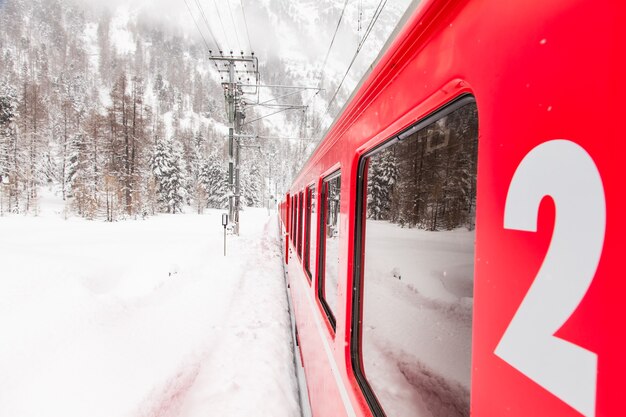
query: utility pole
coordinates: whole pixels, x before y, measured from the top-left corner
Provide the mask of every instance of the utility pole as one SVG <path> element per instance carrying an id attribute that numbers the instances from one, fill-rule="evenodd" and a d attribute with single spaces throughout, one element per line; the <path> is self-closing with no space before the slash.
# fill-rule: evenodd
<path id="1" fill-rule="evenodd" d="M 228 88 L 225 89 L 225 95 L 227 106 L 227 112 L 229 124 L 229 155 L 228 182 L 229 204 L 229 218 L 232 222 L 238 220 L 238 215 L 236 220 L 235 220 L 233 199 L 235 192 L 233 186 L 234 164 L 234 132 L 235 126 L 234 122 L 235 118 L 235 84 L 234 82 L 235 78 L 234 69 L 235 71 L 235 66 L 233 62 L 227 62 L 229 77 L 229 83 Z"/>
<path id="2" fill-rule="evenodd" d="M 275 85 L 261 85 L 258 63 L 258 59 L 254 54 L 235 56 L 231 50 L 229 56 L 221 50 L 217 56 L 210 51 L 209 59 L 213 61 L 221 77 L 224 90 L 229 127 L 228 144 L 228 176 L 229 220 L 233 226 L 233 232 L 238 235 L 240 230 L 239 213 L 241 206 L 240 162 L 241 158 L 240 151 L 242 147 L 259 147 L 242 145 L 241 138 L 261 138 L 261 136 L 242 134 L 242 127 L 278 113 L 290 110 L 305 110 L 309 106 L 276 103 L 272 103 L 280 98 L 284 98 L 306 90 L 313 90 L 320 91 L 320 87 Z M 245 107 L 260 106 L 279 110 L 274 112 L 244 123 L 245 117 Z M 265 88 L 298 90 L 263 102 L 260 99 L 260 91 L 261 87 Z M 244 100 L 245 96 L 256 98 L 250 100 Z M 278 139 L 290 139 L 288 138 L 274 138 Z"/>
<path id="3" fill-rule="evenodd" d="M 253 55 L 244 56 L 242 51 L 241 56 L 234 56 L 231 50 L 231 55 L 211 55 L 209 60 L 213 60 L 219 72 L 229 76 L 226 82 L 222 76 L 229 126 L 229 132 L 228 149 L 229 153 L 228 162 L 228 184 L 229 206 L 229 218 L 233 224 L 233 230 L 235 234 L 239 235 L 240 187 L 240 145 L 239 138 L 245 116 L 241 101 L 244 94 L 258 94 L 259 75 L 258 66 L 258 58 Z M 245 91 L 243 87 L 253 87 L 255 91 Z M 250 84 L 250 74 L 254 77 L 255 84 Z M 246 84 L 242 83 L 241 74 L 246 78 Z"/>
<path id="4" fill-rule="evenodd" d="M 239 236 L 239 228 L 240 224 L 239 220 L 240 202 L 241 191 L 240 184 L 240 150 L 241 148 L 240 137 L 235 137 L 235 173 L 234 196 L 234 215 L 235 233 Z M 235 130 L 238 136 L 241 132 L 241 127 L 245 114 L 240 110 L 235 112 Z"/>

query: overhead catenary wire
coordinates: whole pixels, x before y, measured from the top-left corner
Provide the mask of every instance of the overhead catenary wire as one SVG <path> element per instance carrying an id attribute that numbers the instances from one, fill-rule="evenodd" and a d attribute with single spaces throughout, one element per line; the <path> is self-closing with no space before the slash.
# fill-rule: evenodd
<path id="1" fill-rule="evenodd" d="M 307 107 L 303 105 L 288 104 L 276 103 L 269 103 L 267 104 L 261 104 L 257 105 L 257 106 L 265 108 L 280 108 L 299 109 L 303 109 Z"/>
<path id="2" fill-rule="evenodd" d="M 226 31 L 223 22 L 219 8 L 217 3 L 216 0 L 213 0 L 217 14 L 218 18 L 220 22 L 221 27 L 224 34 L 224 38 L 227 44 L 230 45 L 230 42 Z"/>
<path id="3" fill-rule="evenodd" d="M 187 4 L 187 0 L 184 0 L 185 3 L 192 19 L 204 43 L 208 51 L 210 48 L 196 20 L 188 3 Z"/>
<path id="4" fill-rule="evenodd" d="M 329 47 L 327 51 L 321 69 L 320 67 L 319 80 L 317 86 L 317 90 L 315 94 L 307 101 L 306 105 L 307 109 L 310 105 L 310 104 L 320 92 L 323 80 L 323 76 L 326 65 L 338 32 L 349 0 L 345 0 L 343 7 L 330 43 Z"/>
<path id="5" fill-rule="evenodd" d="M 345 13 L 346 8 L 349 0 L 345 0 L 341 13 L 336 26 L 335 31 L 332 38 L 320 71 L 320 79 L 318 83 L 318 89 L 321 85 L 323 80 L 323 74 L 330 54 L 331 50 L 336 38 L 341 22 Z"/>
<path id="6" fill-rule="evenodd" d="M 237 27 L 233 14 L 230 2 L 230 0 L 226 0 L 227 3 L 231 19 L 233 26 L 233 30 L 234 30 L 238 48 L 243 52 L 241 46 L 241 45 L 238 34 Z"/>
<path id="7" fill-rule="evenodd" d="M 381 0 L 378 5 L 367 28 L 366 27 L 365 33 L 363 39 L 359 43 L 357 50 L 357 54 L 362 47 L 369 34 L 372 30 L 375 24 L 383 10 L 388 0 Z"/>
<path id="8" fill-rule="evenodd" d="M 210 35 L 218 51 L 221 51 L 221 48 L 212 30 L 205 13 L 203 8 L 200 3 L 199 0 L 195 0 L 195 3 L 205 24 Z M 200 30 L 196 22 L 196 26 L 200 32 Z M 191 11 L 189 7 L 189 5 L 187 5 L 190 12 L 191 14 Z M 192 13 L 192 17 L 193 19 L 193 15 Z M 195 24 L 195 20 L 194 18 L 194 22 Z M 185 1 L 187 4 L 186 0 Z"/>
<path id="9" fill-rule="evenodd" d="M 303 107 L 301 106 L 297 107 L 292 107 L 284 108 L 282 109 L 266 115 L 246 122 L 242 124 L 242 126 L 247 125 L 260 120 L 274 115 L 280 113 L 291 110 L 295 110 L 300 109 Z"/>
<path id="10" fill-rule="evenodd" d="M 348 67 L 341 81 L 335 90 L 324 112 L 312 134 L 312 138 L 318 133 L 321 128 L 324 118 L 328 113 L 349 73 L 364 44 L 381 14 L 388 0 L 381 0 L 378 5 L 370 22 L 364 34 L 363 39 L 359 43 Z"/>
<path id="11" fill-rule="evenodd" d="M 266 100 L 262 102 L 256 103 L 246 103 L 247 107 L 260 106 L 269 103 L 276 100 L 299 94 L 303 91 L 302 90 L 301 88 L 300 90 L 294 91 L 277 97 Z"/>
<path id="12" fill-rule="evenodd" d="M 357 33 L 361 34 L 360 33 L 362 28 L 362 24 L 363 6 L 363 0 L 359 0 L 358 9 L 358 18 Z"/>
<path id="13" fill-rule="evenodd" d="M 246 33 L 250 50 L 251 53 L 253 51 L 250 38 L 247 21 L 245 13 L 243 4 L 243 0 L 240 0 L 240 4 L 243 17 L 244 25 L 246 29 Z"/>

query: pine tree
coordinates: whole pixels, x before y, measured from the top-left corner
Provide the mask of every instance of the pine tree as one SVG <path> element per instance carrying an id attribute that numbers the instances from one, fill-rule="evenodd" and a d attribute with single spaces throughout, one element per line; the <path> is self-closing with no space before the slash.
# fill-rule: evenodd
<path id="1" fill-rule="evenodd" d="M 243 167 L 247 168 L 243 171 L 242 180 L 242 204 L 249 207 L 259 207 L 263 204 L 263 200 L 261 182 L 263 179 L 257 164 L 256 161 L 249 161 L 251 162 Z"/>
<path id="2" fill-rule="evenodd" d="M 184 203 L 187 192 L 186 185 L 188 181 L 186 171 L 185 160 L 183 159 L 181 145 L 177 142 L 173 142 L 171 154 L 172 156 L 172 163 L 171 165 L 173 169 L 169 178 L 168 185 L 169 194 L 168 197 L 168 205 L 170 213 L 182 212 L 182 207 Z"/>
<path id="3" fill-rule="evenodd" d="M 199 181 L 206 195 L 207 202 L 205 207 L 212 208 L 226 208 L 228 200 L 227 195 L 227 173 L 223 166 L 222 161 L 218 158 L 216 154 L 211 154 L 207 160 L 202 164 L 199 179 Z"/>
<path id="4" fill-rule="evenodd" d="M 5 81 L 0 82 L 0 189 L 0 214 L 4 213 L 5 209 L 5 205 L 11 205 L 11 189 L 10 185 L 11 181 L 16 181 L 15 175 L 17 168 L 13 153 L 11 151 L 17 144 L 16 120 L 18 116 L 18 98 L 16 90 Z M 10 190 L 5 193 L 5 187 Z"/>
<path id="5" fill-rule="evenodd" d="M 0 187 L 3 193 L 2 208 L 36 211 L 38 190 L 44 185 L 69 199 L 68 207 L 84 217 L 105 216 L 110 221 L 123 217 L 167 211 L 180 211 L 180 207 L 173 208 L 163 201 L 151 164 L 156 138 L 174 137 L 184 150 L 179 165 L 188 168 L 189 178 L 179 190 L 188 190 L 187 202 L 201 206 L 224 207 L 226 203 L 226 171 L 223 166 L 224 134 L 215 127 L 226 122 L 222 84 L 198 69 L 206 66 L 207 61 L 197 44 L 166 29 L 148 25 L 140 18 L 131 20 L 126 28 L 132 33 L 136 46 L 135 52 L 123 54 L 117 52 L 111 34 L 114 9 L 88 10 L 82 3 L 63 0 L 1 0 L 0 27 L 0 79 L 5 85 L 0 90 L 12 89 L 10 102 L 15 111 L 11 122 L 0 122 L 0 177 L 10 182 Z M 242 163 L 242 204 L 259 205 L 266 184 L 258 180 L 265 174 L 260 171 L 269 166 L 274 185 L 284 189 L 297 169 L 292 161 L 295 153 L 304 158 L 309 149 L 305 142 L 292 145 L 288 142 L 275 146 L 273 161 L 260 158 Z M 272 79 L 284 82 L 292 77 L 284 62 L 275 59 L 270 69 Z M 302 121 L 300 115 L 286 117 L 287 122 L 295 127 Z M 259 125 L 255 133 L 272 135 Z M 302 104 L 301 97 L 292 97 L 295 104 Z M 255 164 L 260 168 L 256 173 L 248 168 Z M 256 116 L 250 108 L 247 114 L 251 120 Z"/>
<path id="6" fill-rule="evenodd" d="M 206 142 L 202 133 L 201 129 L 199 129 L 194 136 L 191 144 L 191 148 L 187 157 L 189 169 L 190 185 L 189 189 L 193 192 L 193 199 L 198 213 L 201 214 L 206 206 L 208 195 L 203 183 L 205 179 L 201 177 L 204 175 L 203 168 L 206 152 Z"/>
<path id="7" fill-rule="evenodd" d="M 152 159 L 152 170 L 157 186 L 158 200 L 162 210 L 164 210 L 168 213 L 182 212 L 182 208 L 186 194 L 185 183 L 186 179 L 184 161 L 182 157 L 180 147 L 170 140 L 162 140 L 157 142 Z"/>
<path id="8" fill-rule="evenodd" d="M 375 220 L 390 220 L 391 198 L 397 178 L 397 163 L 393 148 L 389 148 L 382 151 L 370 160 L 370 169 L 368 175 L 368 217 Z"/>
<path id="9" fill-rule="evenodd" d="M 10 168 L 10 154 L 11 142 L 14 138 L 16 128 L 15 123 L 18 116 L 18 100 L 17 93 L 14 88 L 5 81 L 0 83 L 0 182 L 7 182 Z"/>

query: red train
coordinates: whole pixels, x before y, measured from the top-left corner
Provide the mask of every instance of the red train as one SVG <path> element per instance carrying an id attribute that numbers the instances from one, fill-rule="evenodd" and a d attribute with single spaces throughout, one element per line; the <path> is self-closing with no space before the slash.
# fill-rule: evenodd
<path id="1" fill-rule="evenodd" d="M 555 0 L 541 2 L 489 0 L 426 0 L 412 6 L 372 70 L 368 73 L 292 185 L 280 209 L 286 240 L 288 275 L 313 416 L 457 417 L 624 416 L 621 391 L 626 385 L 626 345 L 624 336 L 626 281 L 620 274 L 625 245 L 623 157 L 626 153 L 626 134 L 620 121 L 626 108 L 626 3 L 621 1 Z"/>

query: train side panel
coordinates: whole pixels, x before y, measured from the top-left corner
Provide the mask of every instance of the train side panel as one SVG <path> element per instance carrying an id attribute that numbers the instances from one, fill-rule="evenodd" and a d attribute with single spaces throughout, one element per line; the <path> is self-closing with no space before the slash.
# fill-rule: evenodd
<path id="1" fill-rule="evenodd" d="M 624 317 L 622 301 L 626 283 L 617 276 L 625 231 L 620 215 L 624 201 L 621 158 L 626 149 L 620 122 L 626 88 L 621 80 L 626 71 L 625 3 L 558 0 L 544 3 L 481 1 L 427 1 L 417 11 L 332 128 L 292 186 L 290 195 L 296 195 L 337 167 L 341 169 L 338 305 L 336 312 L 336 332 L 330 329 L 317 293 L 317 276 L 310 283 L 290 238 L 289 278 L 295 305 L 299 335 L 314 416 L 372 415 L 352 369 L 351 338 L 355 225 L 357 170 L 361 155 L 462 96 L 475 97 L 479 123 L 475 269 L 471 393 L 471 415 L 481 417 L 519 416 L 621 416 L 621 388 L 626 381 L 625 339 L 620 330 Z"/>

